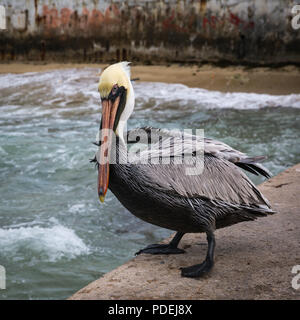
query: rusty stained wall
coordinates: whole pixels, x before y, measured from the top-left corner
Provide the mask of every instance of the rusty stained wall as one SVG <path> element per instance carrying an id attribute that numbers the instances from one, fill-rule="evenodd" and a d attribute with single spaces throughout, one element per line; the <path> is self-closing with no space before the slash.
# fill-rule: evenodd
<path id="1" fill-rule="evenodd" d="M 300 62 L 300 30 L 296 31 L 291 28 L 291 7 L 300 1 L 284 0 L 121 0 L 117 1 L 101 0 L 79 0 L 75 1 L 57 0 L 0 0 L 0 4 L 6 7 L 7 30 L 0 31 L 0 60 L 23 60 L 94 61 L 113 61 L 123 59 L 147 62 L 178 61 L 217 61 L 265 63 Z"/>

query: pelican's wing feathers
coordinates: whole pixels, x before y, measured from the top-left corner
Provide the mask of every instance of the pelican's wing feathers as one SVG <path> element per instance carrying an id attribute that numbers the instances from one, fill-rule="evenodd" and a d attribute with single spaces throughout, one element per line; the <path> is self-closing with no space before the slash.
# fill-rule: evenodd
<path id="1" fill-rule="evenodd" d="M 197 148 L 203 148 L 204 154 L 209 154 L 214 156 L 219 159 L 224 159 L 233 163 L 239 167 L 255 175 L 262 175 L 267 178 L 271 177 L 271 173 L 263 166 L 259 162 L 265 160 L 266 156 L 260 156 L 250 157 L 222 142 L 212 139 L 199 137 L 195 135 L 184 133 L 178 130 L 172 130 L 158 129 L 150 127 L 144 127 L 131 130 L 127 132 L 128 143 L 132 144 L 140 141 L 142 136 L 142 140 L 148 139 L 148 141 L 151 141 L 152 147 L 150 151 L 152 157 L 158 156 L 162 156 L 162 151 L 158 144 L 170 146 L 169 139 L 172 144 L 179 148 L 168 148 L 167 150 L 163 150 L 166 156 L 178 156 L 182 151 L 186 154 L 191 154 L 198 151 Z M 145 151 L 143 156 L 149 159 L 149 151 Z M 184 149 L 182 149 L 182 142 L 184 142 Z M 168 154 L 168 152 L 173 152 L 173 154 Z"/>
<path id="2" fill-rule="evenodd" d="M 173 160 L 168 164 L 137 164 L 137 169 L 143 178 L 143 183 L 148 188 L 155 190 L 162 191 L 168 194 L 176 195 L 192 199 L 200 198 L 215 202 L 221 202 L 230 205 L 235 205 L 255 210 L 264 214 L 272 211 L 267 200 L 244 173 L 235 165 L 241 161 L 251 161 L 255 158 L 248 158 L 245 154 L 233 149 L 227 145 L 211 139 L 204 140 L 204 157 L 202 157 L 204 164 L 202 173 L 191 175 L 187 172 L 192 169 L 197 167 L 201 157 L 191 155 L 185 158 L 184 164 L 175 164 Z M 161 133 L 161 130 L 154 129 L 156 133 Z M 154 130 L 151 128 L 146 128 L 146 130 Z M 179 134 L 174 136 L 179 138 Z M 155 149 L 151 151 L 156 153 Z M 176 139 L 172 141 L 176 143 Z"/>

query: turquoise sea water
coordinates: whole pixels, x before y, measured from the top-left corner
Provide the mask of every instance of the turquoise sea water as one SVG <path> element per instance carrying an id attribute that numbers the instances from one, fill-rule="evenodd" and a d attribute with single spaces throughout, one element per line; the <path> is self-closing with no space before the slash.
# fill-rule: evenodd
<path id="1" fill-rule="evenodd" d="M 104 204 L 99 203 L 96 191 L 97 172 L 89 161 L 97 150 L 93 144 L 99 125 L 101 107 L 97 90 L 98 70 L 92 68 L 61 70 L 38 73 L 0 75 L 0 264 L 6 268 L 6 290 L 0 290 L 0 299 L 64 299 L 82 287 L 131 258 L 138 249 L 168 236 L 171 232 L 140 221 L 121 206 L 110 192 Z M 129 122 L 128 128 L 149 125 L 161 128 L 195 128 L 204 129 L 205 135 L 225 142 L 235 148 L 252 155 L 269 155 L 265 165 L 274 175 L 300 161 L 300 149 L 299 145 L 300 95 L 276 96 L 240 93 L 226 94 L 198 89 L 192 89 L 182 85 L 159 83 L 136 82 L 134 86 L 136 95 L 136 109 Z M 255 184 L 264 180 L 254 177 Z"/>

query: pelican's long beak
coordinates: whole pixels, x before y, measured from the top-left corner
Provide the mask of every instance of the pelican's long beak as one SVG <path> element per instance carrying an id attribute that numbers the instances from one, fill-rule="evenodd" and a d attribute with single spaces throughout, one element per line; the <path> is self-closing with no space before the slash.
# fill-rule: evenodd
<path id="1" fill-rule="evenodd" d="M 101 130 L 100 134 L 101 140 L 100 153 L 98 175 L 98 193 L 100 201 L 104 203 L 105 195 L 106 195 L 109 183 L 109 167 L 110 155 L 114 127 L 116 116 L 120 101 L 120 96 L 118 96 L 114 99 L 102 99 L 102 111 Z"/>

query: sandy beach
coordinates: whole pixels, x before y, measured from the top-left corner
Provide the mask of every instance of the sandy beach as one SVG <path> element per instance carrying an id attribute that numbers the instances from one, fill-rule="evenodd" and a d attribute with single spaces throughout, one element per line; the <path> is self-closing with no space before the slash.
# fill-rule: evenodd
<path id="1" fill-rule="evenodd" d="M 181 83 L 191 87 L 195 87 L 224 92 L 247 92 L 264 93 L 278 95 L 284 95 L 296 93 L 300 93 L 300 68 L 295 66 L 288 66 L 277 68 L 249 68 L 242 66 L 234 66 L 222 68 L 210 65 L 196 66 L 198 65 L 186 65 L 182 66 L 177 64 L 167 65 L 153 65 L 149 66 L 132 64 L 132 78 L 137 78 L 141 81 L 176 83 Z M 107 66 L 107 64 L 51 63 L 44 64 L 28 63 L 9 63 L 7 64 L 0 64 L 0 73 L 15 73 L 40 72 L 58 69 L 81 68 L 102 68 Z"/>

